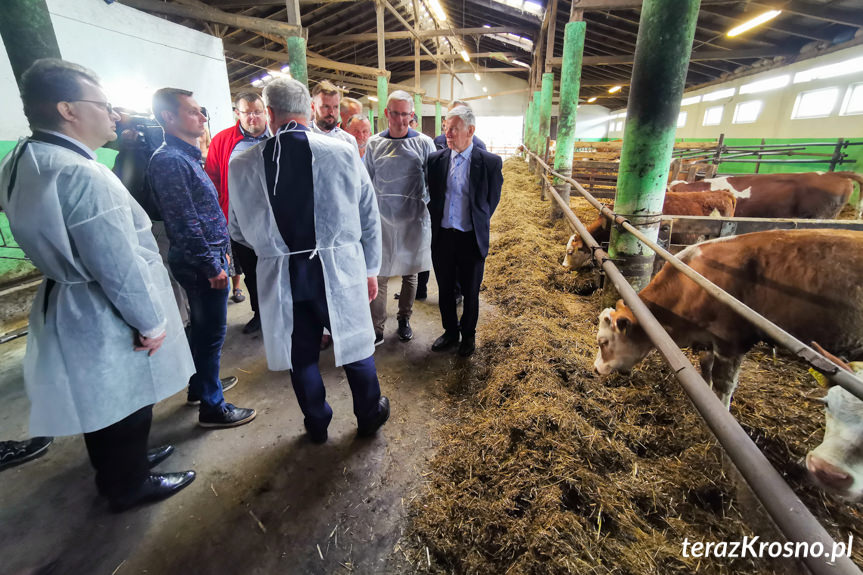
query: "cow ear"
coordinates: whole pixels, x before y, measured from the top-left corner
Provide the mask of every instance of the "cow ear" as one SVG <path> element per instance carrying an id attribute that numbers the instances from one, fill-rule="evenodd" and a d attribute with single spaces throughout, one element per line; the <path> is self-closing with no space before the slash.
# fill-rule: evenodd
<path id="1" fill-rule="evenodd" d="M 620 317 L 616 319 L 616 325 L 617 329 L 621 334 L 625 335 L 627 331 L 631 324 L 630 320 L 625 317 Z"/>

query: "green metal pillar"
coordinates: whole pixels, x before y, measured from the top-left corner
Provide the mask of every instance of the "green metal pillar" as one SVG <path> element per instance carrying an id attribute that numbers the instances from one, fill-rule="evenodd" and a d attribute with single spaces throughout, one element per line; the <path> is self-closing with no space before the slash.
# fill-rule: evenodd
<path id="1" fill-rule="evenodd" d="M 659 228 L 658 216 L 662 210 L 677 121 L 701 0 L 645 0 L 642 9 L 636 47 L 614 210 L 624 215 L 647 236 L 656 240 Z M 622 273 L 637 291 L 649 284 L 655 253 L 630 234 L 614 228 L 611 235 L 609 255 L 617 261 Z M 606 303 L 617 295 L 603 298 Z"/>
<path id="2" fill-rule="evenodd" d="M 525 139 L 524 144 L 527 150 L 534 152 L 534 144 L 536 128 L 534 111 L 535 113 L 536 104 L 532 99 L 528 105 L 525 120 Z M 535 164 L 535 162 L 532 156 L 529 156 L 529 168 L 533 171 Z"/>
<path id="3" fill-rule="evenodd" d="M 560 98 L 557 131 L 556 149 L 554 163 L 555 171 L 566 176 L 571 176 L 578 102 L 580 87 L 580 80 L 586 25 L 584 21 L 568 22 L 564 30 L 563 62 L 561 72 Z M 557 191 L 568 205 L 570 195 L 570 184 L 556 178 L 554 183 Z M 556 202 L 551 202 L 551 219 L 561 218 L 563 213 Z"/>
<path id="4" fill-rule="evenodd" d="M 553 73 L 544 73 L 542 76 L 540 103 L 540 108 L 539 129 L 540 133 L 539 140 L 539 150 L 538 154 L 544 158 L 547 150 L 548 139 L 550 136 L 550 132 L 554 81 L 554 77 Z"/>
<path id="5" fill-rule="evenodd" d="M 368 117 L 370 125 L 370 130 L 375 133 L 375 130 L 374 109 L 371 105 L 368 112 Z"/>
<path id="6" fill-rule="evenodd" d="M 308 87 L 308 72 L 306 58 L 306 42 L 304 38 L 299 36 L 290 36 L 286 38 L 290 70 L 291 77 L 296 80 L 302 83 Z"/>
<path id="7" fill-rule="evenodd" d="M 388 82 L 386 76 L 380 74 L 377 78 L 378 115 L 378 123 L 377 132 L 383 132 L 387 127 L 387 121 L 384 111 L 387 105 L 388 91 Z"/>
<path id="8" fill-rule="evenodd" d="M 442 117 L 441 102 L 438 100 L 435 104 L 435 134 L 440 135 L 442 131 Z"/>
<path id="9" fill-rule="evenodd" d="M 414 95 L 414 110 L 417 118 L 418 126 L 418 131 L 422 133 L 422 95 L 418 93 Z"/>
<path id="10" fill-rule="evenodd" d="M 0 33 L 16 80 L 20 87 L 20 79 L 24 72 L 37 60 L 43 58 L 61 58 L 60 52 L 45 0 L 3 0 L 3 14 L 0 18 Z"/>

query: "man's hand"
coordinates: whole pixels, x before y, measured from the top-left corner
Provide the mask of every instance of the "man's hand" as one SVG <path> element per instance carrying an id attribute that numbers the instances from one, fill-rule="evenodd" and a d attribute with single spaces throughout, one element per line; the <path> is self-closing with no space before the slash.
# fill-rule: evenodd
<path id="1" fill-rule="evenodd" d="M 367 281 L 369 300 L 370 304 L 377 297 L 378 291 L 378 282 L 376 276 L 371 276 L 373 277 L 368 277 Z"/>
<path id="2" fill-rule="evenodd" d="M 208 279 L 211 289 L 222 290 L 228 288 L 228 278 L 227 274 L 225 270 L 221 270 L 219 275 Z"/>
<path id="3" fill-rule="evenodd" d="M 166 332 L 164 332 L 160 335 L 154 338 L 147 338 L 136 332 L 133 345 L 135 351 L 148 351 L 148 356 L 151 356 L 160 348 L 166 337 Z"/>

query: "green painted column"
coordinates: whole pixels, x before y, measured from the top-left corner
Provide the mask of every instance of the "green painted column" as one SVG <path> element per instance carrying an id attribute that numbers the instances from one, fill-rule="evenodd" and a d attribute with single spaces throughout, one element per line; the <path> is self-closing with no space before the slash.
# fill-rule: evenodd
<path id="1" fill-rule="evenodd" d="M 533 140 L 532 144 L 534 153 L 539 154 L 539 140 L 540 134 L 539 125 L 541 106 L 541 91 L 535 91 L 534 94 L 533 104 L 534 104 L 532 121 L 533 129 Z"/>
<path id="2" fill-rule="evenodd" d="M 308 87 L 308 72 L 306 58 L 306 42 L 304 38 L 299 36 L 290 36 L 286 38 L 290 70 L 291 77 L 303 83 Z"/>
<path id="3" fill-rule="evenodd" d="M 370 108 L 368 112 L 368 117 L 370 125 L 370 129 L 374 134 L 375 132 L 374 110 L 370 105 Z"/>
<path id="4" fill-rule="evenodd" d="M 554 77 L 553 73 L 544 73 L 542 77 L 542 86 L 540 99 L 539 136 L 539 149 L 538 154 L 543 158 L 546 152 L 548 139 L 550 135 L 550 131 L 554 82 Z"/>
<path id="5" fill-rule="evenodd" d="M 386 107 L 388 95 L 388 82 L 386 76 L 381 75 L 377 77 L 378 116 L 378 121 L 377 132 L 383 132 L 387 127 L 387 123 L 384 111 Z"/>
<path id="6" fill-rule="evenodd" d="M 529 151 L 533 152 L 535 151 L 534 146 L 536 129 L 535 116 L 536 102 L 532 100 L 529 103 L 525 122 L 526 124 L 525 146 Z M 531 171 L 534 169 L 535 161 L 531 155 L 528 162 Z"/>
<path id="7" fill-rule="evenodd" d="M 568 22 L 564 30 L 563 62 L 561 72 L 560 98 L 554 166 L 556 172 L 571 177 L 578 101 L 580 88 L 580 80 L 586 25 L 584 21 Z M 571 185 L 556 178 L 554 183 L 557 191 L 568 205 Z M 551 203 L 551 219 L 562 217 L 563 213 L 556 201 Z"/>
<path id="8" fill-rule="evenodd" d="M 442 113 L 440 100 L 435 103 L 435 134 L 440 135 L 442 131 Z"/>
<path id="9" fill-rule="evenodd" d="M 20 84 L 20 78 L 33 62 L 42 58 L 61 58 L 60 52 L 45 0 L 3 0 L 3 14 L 0 18 L 0 32 L 16 81 Z"/>
<path id="10" fill-rule="evenodd" d="M 659 227 L 657 215 L 661 214 L 680 104 L 685 82 L 700 4 L 700 0 L 645 0 L 642 7 L 635 54 L 614 211 L 625 216 L 652 240 L 657 238 Z M 629 234 L 613 227 L 608 254 L 617 261 L 622 273 L 637 291 L 649 284 L 655 253 Z M 612 299 L 604 297 L 605 304 Z"/>
<path id="11" fill-rule="evenodd" d="M 414 110 L 417 118 L 418 126 L 418 131 L 422 133 L 422 95 L 417 93 L 418 94 L 414 94 Z"/>

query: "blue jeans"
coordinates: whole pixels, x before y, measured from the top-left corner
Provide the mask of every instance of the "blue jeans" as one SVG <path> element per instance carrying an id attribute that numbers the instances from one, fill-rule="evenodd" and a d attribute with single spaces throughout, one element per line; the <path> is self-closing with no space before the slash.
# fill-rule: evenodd
<path id="1" fill-rule="evenodd" d="M 205 274 L 186 264 L 170 262 L 171 270 L 177 280 L 186 292 L 190 310 L 190 346 L 196 372 L 189 380 L 189 398 L 201 399 L 200 412 L 220 410 L 225 404 L 219 375 L 221 352 L 226 332 L 227 300 L 230 287 L 220 290 L 212 289 Z M 227 261 L 222 255 L 222 267 L 227 271 Z"/>
<path id="2" fill-rule="evenodd" d="M 301 409 L 305 417 L 305 426 L 311 433 L 318 433 L 326 430 L 332 418 L 333 412 L 326 400 L 326 393 L 318 364 L 320 352 L 320 342 L 324 326 L 330 328 L 327 304 L 323 293 L 319 298 L 313 300 L 295 301 L 293 305 L 293 324 L 291 358 L 292 365 L 291 376 L 292 384 Z M 378 415 L 379 409 L 378 404 L 381 394 L 373 356 L 343 366 L 353 398 L 353 410 L 359 426 L 363 427 L 372 423 Z"/>

